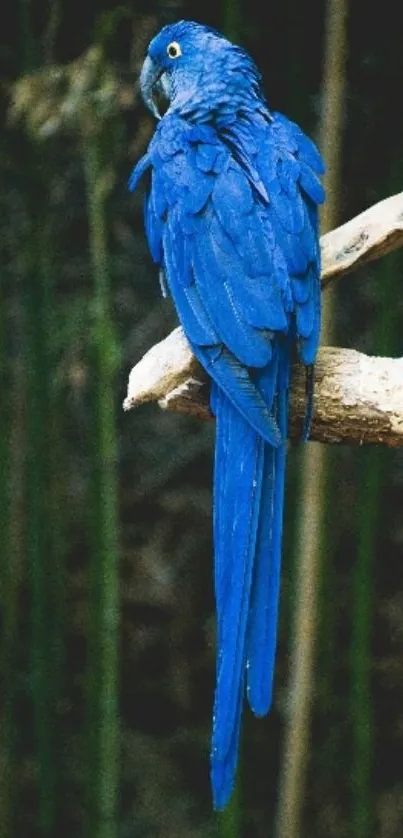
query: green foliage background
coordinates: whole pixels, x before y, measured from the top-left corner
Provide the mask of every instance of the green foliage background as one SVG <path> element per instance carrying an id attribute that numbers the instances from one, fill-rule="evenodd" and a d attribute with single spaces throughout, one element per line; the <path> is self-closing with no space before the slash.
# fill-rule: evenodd
<path id="1" fill-rule="evenodd" d="M 147 406 L 127 416 L 120 409 L 130 366 L 177 322 L 170 302 L 162 301 L 143 235 L 141 197 L 127 194 L 126 179 L 152 133 L 153 124 L 138 99 L 137 76 L 147 42 L 162 23 L 185 16 L 222 28 L 250 50 L 261 67 L 270 106 L 286 112 L 314 136 L 320 119 L 326 3 L 276 2 L 130 2 L 59 0 L 5 0 L 0 38 L 2 130 L 0 136 L 0 552 L 0 835 L 4 838 L 52 838 L 61 835 L 90 838 L 204 838 L 217 835 L 255 837 L 272 835 L 289 697 L 286 689 L 297 555 L 294 524 L 299 508 L 299 448 L 291 452 L 275 709 L 265 721 L 246 718 L 240 789 L 235 804 L 224 819 L 211 813 L 208 760 L 214 665 L 211 522 L 212 427 Z M 403 827 L 403 461 L 400 452 L 340 446 L 332 450 L 324 505 L 326 525 L 323 549 L 312 728 L 300 834 L 313 838 L 401 838 Z M 342 153 L 343 169 L 339 190 L 340 220 L 346 220 L 377 200 L 402 189 L 403 110 L 401 104 L 403 53 L 395 3 L 372 4 L 356 0 L 350 3 L 343 132 L 334 138 Z M 338 283 L 334 328 L 338 343 L 372 353 L 402 355 L 402 259 L 398 253 Z"/>

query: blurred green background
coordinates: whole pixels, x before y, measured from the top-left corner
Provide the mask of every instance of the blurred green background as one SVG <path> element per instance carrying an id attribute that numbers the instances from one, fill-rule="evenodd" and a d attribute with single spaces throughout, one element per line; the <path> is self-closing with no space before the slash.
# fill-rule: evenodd
<path id="1" fill-rule="evenodd" d="M 127 194 L 126 179 L 154 129 L 138 97 L 137 78 L 148 40 L 162 24 L 185 16 L 216 26 L 246 46 L 261 67 L 270 107 L 284 111 L 320 141 L 329 163 L 328 187 L 331 200 L 323 227 L 332 227 L 403 187 L 403 112 L 401 101 L 403 53 L 395 3 L 339 2 L 217 2 L 114 2 L 106 0 L 4 0 L 0 36 L 1 81 L 0 188 L 0 542 L 0 838 L 151 838 L 270 837 L 282 838 L 401 838 L 403 831 L 403 460 L 400 452 L 363 448 L 294 446 L 290 453 L 280 633 L 274 709 L 267 719 L 256 721 L 246 711 L 241 775 L 233 805 L 223 817 L 211 812 L 208 761 L 214 669 L 214 626 L 211 557 L 212 426 L 146 406 L 126 416 L 121 407 L 129 368 L 177 322 L 170 301 L 162 301 L 143 235 L 141 196 Z M 338 283 L 327 305 L 326 339 L 370 353 L 402 355 L 402 258 L 396 253 Z M 310 655 L 293 617 L 304 608 L 305 578 L 311 605 Z M 293 663 L 308 660 L 304 678 L 294 678 Z M 306 552 L 306 530 L 320 534 Z"/>

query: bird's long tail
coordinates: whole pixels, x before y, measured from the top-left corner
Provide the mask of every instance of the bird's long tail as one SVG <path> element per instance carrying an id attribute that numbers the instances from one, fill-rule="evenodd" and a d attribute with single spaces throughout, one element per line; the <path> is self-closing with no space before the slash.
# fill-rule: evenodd
<path id="1" fill-rule="evenodd" d="M 277 624 L 286 452 L 289 370 L 289 347 L 284 343 L 277 351 L 270 366 L 256 382 L 268 405 L 272 404 L 284 443 L 276 448 L 264 441 L 217 386 L 213 385 L 213 405 L 216 416 L 216 434 L 214 500 L 215 584 L 217 614 L 217 678 L 214 708 L 211 765 L 214 806 L 219 809 L 224 808 L 233 788 L 237 761 L 242 708 L 245 688 L 252 711 L 259 715 L 267 713 L 271 702 Z"/>

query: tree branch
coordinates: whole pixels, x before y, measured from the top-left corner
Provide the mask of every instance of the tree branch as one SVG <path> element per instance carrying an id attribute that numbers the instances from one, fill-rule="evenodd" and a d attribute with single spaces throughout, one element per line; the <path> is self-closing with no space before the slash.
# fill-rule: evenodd
<path id="1" fill-rule="evenodd" d="M 381 443 L 390 447 L 403 446 L 403 359 L 371 357 L 352 350 L 327 347 L 320 350 L 315 372 L 314 416 L 311 435 L 311 439 L 324 442 L 369 443 Z M 123 405 L 126 411 L 142 403 L 156 401 L 164 408 L 197 416 L 203 419 L 211 418 L 208 401 L 209 390 L 207 376 L 195 360 L 181 328 L 177 328 L 164 340 L 152 348 L 131 371 L 127 397 Z M 296 439 L 300 438 L 305 412 L 305 369 L 300 365 L 295 365 L 293 372 L 290 437 Z"/>
<path id="2" fill-rule="evenodd" d="M 370 357 L 351 350 L 327 347 L 320 350 L 315 372 L 314 417 L 311 438 L 322 442 L 379 443 L 392 447 L 403 446 L 403 359 Z M 208 378 L 194 357 L 182 329 L 178 327 L 164 340 L 150 349 L 130 373 L 127 397 L 123 409 L 128 410 L 144 402 L 157 401 L 163 408 L 195 415 L 201 418 L 211 418 L 208 403 Z M 352 220 L 321 238 L 322 260 L 322 282 L 324 286 L 334 278 L 403 245 L 403 192 L 377 204 Z M 290 437 L 300 437 L 305 411 L 305 374 L 303 366 L 294 365 L 291 398 Z"/>
<path id="3" fill-rule="evenodd" d="M 351 271 L 362 265 L 403 246 L 403 192 L 381 201 L 343 225 L 321 237 L 322 283 L 324 287 L 333 279 Z"/>

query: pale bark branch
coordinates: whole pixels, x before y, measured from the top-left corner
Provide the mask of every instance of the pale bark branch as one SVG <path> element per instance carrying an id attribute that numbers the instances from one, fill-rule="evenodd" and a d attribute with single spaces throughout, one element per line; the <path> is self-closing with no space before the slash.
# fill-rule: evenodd
<path id="1" fill-rule="evenodd" d="M 315 407 L 311 438 L 322 442 L 380 443 L 392 447 L 403 445 L 403 360 L 367 356 L 351 350 L 326 347 L 320 351 L 315 373 Z M 194 357 L 180 326 L 160 343 L 151 348 L 130 373 L 127 397 L 123 409 L 128 410 L 144 402 L 157 401 L 161 407 L 205 418 L 209 417 L 207 377 Z M 334 278 L 403 245 L 403 192 L 375 205 L 349 222 L 321 238 L 323 286 Z M 297 438 L 301 430 L 305 407 L 305 370 L 297 365 L 294 370 L 291 403 L 290 436 Z"/>
<path id="2" fill-rule="evenodd" d="M 315 370 L 314 416 L 311 435 L 311 439 L 324 442 L 369 443 L 381 443 L 390 447 L 403 446 L 403 359 L 371 357 L 352 350 L 327 347 L 320 350 Z M 127 397 L 124 403 L 126 411 L 147 401 L 158 401 L 161 407 L 192 414 L 204 419 L 211 418 L 208 401 L 209 389 L 206 375 L 193 356 L 182 330 L 178 328 L 164 340 L 152 348 L 131 371 Z M 291 397 L 291 416 L 290 437 L 296 439 L 300 436 L 305 410 L 305 369 L 299 365 L 294 365 Z"/>
<path id="3" fill-rule="evenodd" d="M 332 279 L 349 272 L 364 264 L 403 246 L 403 193 L 399 193 L 374 205 L 348 222 L 321 237 L 322 279 L 322 285 L 326 286 Z"/>

